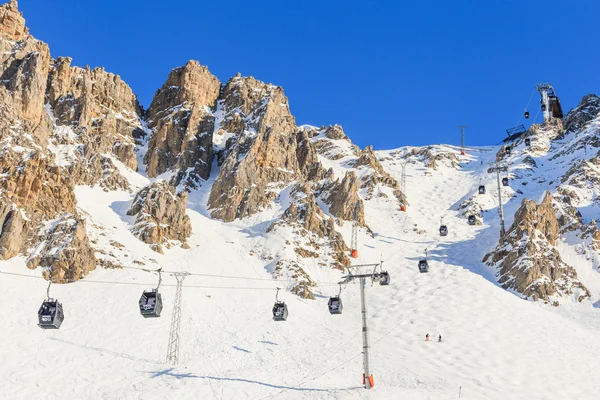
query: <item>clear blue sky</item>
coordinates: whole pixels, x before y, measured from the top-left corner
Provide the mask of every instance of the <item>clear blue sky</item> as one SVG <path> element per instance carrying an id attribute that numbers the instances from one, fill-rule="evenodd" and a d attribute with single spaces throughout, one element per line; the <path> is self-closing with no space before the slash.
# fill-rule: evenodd
<path id="1" fill-rule="evenodd" d="M 285 1 L 117 0 L 90 1 L 72 0 L 20 0 L 19 4 L 33 35 L 49 44 L 53 56 L 72 56 L 76 65 L 104 66 L 108 71 L 119 74 L 132 88 L 146 108 L 172 68 L 182 65 L 189 59 L 197 59 L 223 82 L 238 72 L 284 87 L 298 124 L 322 125 L 339 123 L 358 146 L 372 144 L 378 149 L 437 143 L 459 143 L 457 125 L 467 125 L 467 145 L 495 144 L 505 137 L 505 129 L 517 123 L 536 83 L 546 81 L 552 82 L 566 110 L 576 106 L 584 94 L 599 93 L 600 53 L 597 49 L 600 6 L 599 0 L 435 0 L 425 1 L 289 0 Z M 531 105 L 532 118 L 539 108 L 537 93 Z"/>

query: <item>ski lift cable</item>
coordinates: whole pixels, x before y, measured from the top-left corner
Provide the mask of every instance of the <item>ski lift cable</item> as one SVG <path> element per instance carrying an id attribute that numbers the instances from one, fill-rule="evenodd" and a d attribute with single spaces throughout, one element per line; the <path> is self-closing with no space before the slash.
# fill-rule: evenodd
<path id="1" fill-rule="evenodd" d="M 526 112 L 536 91 L 536 89 L 534 89 L 531 94 L 530 98 L 525 108 L 525 110 Z M 522 120 L 523 119 L 523 115 L 522 113 L 518 121 L 515 125 L 516 126 L 518 126 Z"/>
<path id="2" fill-rule="evenodd" d="M 423 306 L 446 282 L 450 277 L 455 275 L 458 269 L 455 269 L 452 273 L 448 274 L 444 280 L 407 316 L 372 344 L 369 346 L 372 347 L 377 344 L 396 329 Z M 304 380 L 293 385 L 294 387 L 298 387 L 304 384 L 312 381 L 340 368 L 356 358 L 362 355 L 362 352 L 361 352 L 333 368 L 328 368 L 321 373 L 309 379 Z M 274 394 L 258 399 L 261 400 L 266 400 L 277 396 L 289 390 L 290 389 L 284 389 Z M 465 254 L 459 261 L 465 260 L 467 254 Z M 379 311 L 378 309 L 375 314 Z"/>
<path id="3" fill-rule="evenodd" d="M 77 282 L 86 283 L 120 285 L 143 286 L 152 286 L 156 283 L 129 282 L 121 281 L 108 281 L 84 279 L 80 279 L 80 280 L 68 282 L 69 283 L 73 283 Z M 261 287 L 219 286 L 197 285 L 183 285 L 183 287 L 190 288 L 215 289 L 229 289 L 252 290 L 267 290 L 272 291 L 274 287 Z M 41 276 L 37 276 L 10 272 L 0 271 L 0 274 L 7 275 L 29 278 L 40 279 L 45 279 Z M 161 287 L 176 287 L 176 284 L 161 284 Z M 339 283 L 332 283 L 327 286 L 337 286 Z"/>
<path id="4" fill-rule="evenodd" d="M 223 275 L 212 274 L 198 273 L 191 273 L 184 271 L 170 271 L 162 270 L 163 273 L 171 274 L 176 273 L 180 273 L 184 272 L 191 276 L 195 276 L 213 278 L 233 279 L 246 280 L 266 281 L 273 282 L 280 282 L 289 283 L 289 280 L 279 279 L 266 278 L 248 277 L 241 276 Z M 153 270 L 144 268 L 140 268 L 123 266 L 122 269 L 128 269 L 146 272 L 156 272 L 159 270 Z M 337 282 L 331 281 L 314 281 L 315 283 L 329 285 L 337 285 Z"/>

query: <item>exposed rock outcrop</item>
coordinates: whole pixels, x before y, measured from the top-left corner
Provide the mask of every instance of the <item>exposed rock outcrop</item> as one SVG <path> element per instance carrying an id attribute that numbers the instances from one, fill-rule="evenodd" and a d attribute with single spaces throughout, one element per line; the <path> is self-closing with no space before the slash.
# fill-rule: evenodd
<path id="1" fill-rule="evenodd" d="M 374 152 L 372 146 L 367 146 L 360 154 L 353 166 L 357 168 L 365 167 L 373 169 L 372 173 L 363 175 L 361 179 L 362 183 L 361 187 L 367 189 L 368 196 L 367 201 L 375 195 L 375 189 L 378 184 L 392 188 L 394 197 L 395 197 L 400 205 L 408 205 L 407 199 L 401 191 L 401 184 L 387 172 L 384 169 Z M 379 195 L 383 195 L 383 193 L 379 193 Z"/>
<path id="2" fill-rule="evenodd" d="M 498 266 L 499 281 L 504 288 L 511 289 L 527 297 L 549 301 L 551 296 L 570 295 L 574 293 L 579 301 L 591 295 L 582 283 L 578 281 L 575 269 L 564 262 L 555 246 L 559 237 L 560 225 L 553 208 L 551 195 L 548 191 L 540 205 L 525 198 L 515 216 L 514 222 L 506 233 L 504 239 L 495 250 L 484 257 L 483 261 L 489 265 Z"/>
<path id="3" fill-rule="evenodd" d="M 30 37 L 28 29 L 25 25 L 25 21 L 21 13 L 18 9 L 18 4 L 17 0 L 11 0 L 0 7 L 0 33 L 9 40 L 14 41 L 20 41 Z"/>
<path id="4" fill-rule="evenodd" d="M 293 201 L 283 214 L 279 221 L 274 222 L 268 229 L 267 233 L 281 233 L 290 228 L 296 241 L 287 243 L 294 251 L 284 252 L 285 256 L 278 260 L 274 272 L 275 277 L 289 276 L 296 282 L 292 292 L 304 298 L 315 299 L 311 288 L 316 285 L 307 273 L 303 270 L 302 265 L 305 258 L 317 258 L 321 266 L 331 266 L 340 270 L 350 265 L 350 261 L 346 254 L 348 249 L 341 234 L 335 230 L 334 218 L 328 218 L 319 207 L 308 183 L 296 185 L 291 194 Z"/>
<path id="5" fill-rule="evenodd" d="M 329 207 L 329 211 L 335 216 L 343 220 L 354 221 L 355 209 L 358 203 L 357 220 L 360 226 L 365 226 L 364 206 L 362 199 L 360 199 L 358 192 L 360 186 L 360 182 L 354 171 L 348 171 L 340 183 L 339 178 L 333 182 L 328 190 L 328 195 L 325 200 Z"/>
<path id="6" fill-rule="evenodd" d="M 414 158 L 423 163 L 426 167 L 434 170 L 438 170 L 439 163 L 443 163 L 452 168 L 458 168 L 460 160 L 454 152 L 442 150 L 433 146 L 428 146 L 426 147 L 418 147 L 410 149 L 404 156 L 405 159 Z"/>
<path id="7" fill-rule="evenodd" d="M 583 98 L 578 106 L 567 113 L 563 120 L 564 132 L 567 134 L 579 131 L 585 128 L 587 123 L 600 115 L 600 98 L 594 94 L 590 94 L 583 97 Z"/>
<path id="8" fill-rule="evenodd" d="M 196 61 L 189 61 L 185 66 L 174 69 L 163 86 L 157 92 L 147 113 L 148 125 L 152 132 L 145 158 L 148 176 L 155 177 L 169 170 L 179 171 L 172 182 L 175 186 L 184 181 L 187 187 L 195 188 L 201 180 L 206 180 L 210 174 L 213 155 L 213 132 L 215 128 L 215 118 L 214 113 L 221 87 L 220 81 L 210 73 L 207 67 L 201 65 Z"/>
<path id="9" fill-rule="evenodd" d="M 187 192 L 176 194 L 174 188 L 165 181 L 157 181 L 142 189 L 136 196 L 126 215 L 135 216 L 135 222 L 132 230 L 137 237 L 145 243 L 152 244 L 152 249 L 162 253 L 162 244 L 169 248 L 175 241 L 184 242 L 191 234 L 192 229 L 190 219 L 186 212 Z"/>
<path id="10" fill-rule="evenodd" d="M 224 152 L 223 163 L 210 193 L 209 202 L 212 217 L 228 221 L 254 214 L 261 208 L 267 205 L 276 195 L 274 190 L 283 188 L 294 179 L 300 180 L 302 176 L 296 152 L 298 147 L 298 137 L 294 119 L 290 112 L 287 99 L 280 87 L 265 84 L 252 78 L 235 77 L 227 83 L 223 91 L 223 112 L 227 117 L 221 121 L 220 126 L 228 135 L 234 134 L 227 142 Z"/>
<path id="11" fill-rule="evenodd" d="M 53 64 L 49 74 L 47 100 L 56 126 L 70 126 L 77 136 L 77 141 L 83 145 L 83 156 L 86 161 L 96 156 L 111 154 L 131 169 L 137 170 L 137 160 L 134 150 L 136 139 L 138 142 L 146 135 L 141 118 L 143 111 L 131 89 L 118 75 L 106 72 L 103 68 L 83 68 L 71 66 L 72 59 L 67 57 L 59 57 Z"/>
<path id="12" fill-rule="evenodd" d="M 52 222 L 47 234 L 43 235 L 41 242 L 28 260 L 27 266 L 32 269 L 41 266 L 51 271 L 52 281 L 58 283 L 68 283 L 82 278 L 88 273 L 96 268 L 96 261 L 93 250 L 87 237 L 85 220 L 76 215 L 65 214 L 58 221 Z M 50 276 L 50 271 L 44 274 L 47 280 Z"/>

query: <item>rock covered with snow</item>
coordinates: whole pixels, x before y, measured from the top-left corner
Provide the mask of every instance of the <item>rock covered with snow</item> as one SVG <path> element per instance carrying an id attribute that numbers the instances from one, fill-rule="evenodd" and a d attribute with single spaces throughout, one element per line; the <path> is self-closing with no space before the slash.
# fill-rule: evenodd
<path id="1" fill-rule="evenodd" d="M 110 154 L 131 169 L 136 170 L 138 166 L 134 150 L 136 140 L 141 141 L 145 134 L 141 119 L 143 112 L 135 95 L 127 84 L 117 75 L 107 72 L 102 68 L 82 68 L 71 65 L 72 58 L 60 57 L 52 63 L 48 81 L 47 100 L 56 126 L 67 126 L 72 128 L 82 148 L 83 158 L 87 161 L 97 155 Z"/>
<path id="2" fill-rule="evenodd" d="M 297 156 L 299 138 L 294 118 L 290 112 L 288 102 L 282 88 L 260 82 L 251 77 L 234 77 L 223 88 L 222 118 L 219 128 L 225 130 L 222 134 L 231 137 L 226 142 L 219 173 L 212 187 L 208 203 L 212 217 L 228 221 L 253 214 L 273 200 L 277 191 L 281 189 L 294 180 L 304 180 Z"/>
<path id="3" fill-rule="evenodd" d="M 87 234 L 85 220 L 76 215 L 66 214 L 48 224 L 50 228 L 42 235 L 40 243 L 30 256 L 27 263 L 28 267 L 34 269 L 40 266 L 48 270 L 44 277 L 49 280 L 51 271 L 52 281 L 58 283 L 66 283 L 78 280 L 96 268 L 96 259 L 94 255 L 94 250 L 91 246 Z"/>
<path id="4" fill-rule="evenodd" d="M 135 221 L 132 230 L 137 237 L 144 242 L 152 245 L 156 251 L 162 252 L 162 246 L 171 247 L 176 241 L 184 243 L 191 234 L 192 230 L 190 219 L 186 212 L 187 192 L 176 194 L 175 189 L 165 181 L 156 181 L 144 188 L 137 193 L 126 215 L 135 216 Z"/>
<path id="5" fill-rule="evenodd" d="M 361 180 L 362 181 L 361 188 L 367 188 L 367 199 L 369 199 L 376 195 L 375 189 L 379 183 L 392 189 L 394 197 L 395 197 L 400 205 L 409 205 L 406 196 L 402 193 L 400 183 L 386 171 L 384 169 L 373 150 L 373 146 L 368 146 L 361 151 L 358 159 L 354 162 L 353 167 L 360 169 L 363 167 L 369 168 L 373 171 L 362 175 Z M 381 190 L 377 195 L 382 196 L 386 196 Z"/>
<path id="6" fill-rule="evenodd" d="M 164 85 L 157 91 L 147 112 L 148 126 L 152 131 L 144 161 L 147 165 L 148 176 L 155 177 L 171 169 L 177 172 L 172 183 L 177 185 L 183 181 L 189 187 L 196 187 L 199 182 L 208 178 L 210 174 L 213 155 L 213 133 L 215 126 L 214 112 L 221 87 L 220 81 L 204 66 L 195 61 L 189 61 L 186 65 L 172 70 Z"/>
<path id="7" fill-rule="evenodd" d="M 564 262 L 555 247 L 559 238 L 560 225 L 553 207 L 553 199 L 551 193 L 547 192 L 543 200 L 538 206 L 533 200 L 523 199 L 522 204 L 516 213 L 513 223 L 495 250 L 484 257 L 483 261 L 487 264 L 498 268 L 499 283 L 505 288 L 514 290 L 527 297 L 549 301 L 562 295 L 574 295 L 580 301 L 591 295 L 585 286 L 578 280 L 576 270 Z"/>
<path id="8" fill-rule="evenodd" d="M 563 122 L 565 134 L 567 134 L 579 131 L 585 128 L 587 123 L 598 117 L 600 114 L 600 98 L 594 94 L 590 94 L 583 97 L 583 98 L 577 107 L 569 111 L 564 118 Z"/>
<path id="9" fill-rule="evenodd" d="M 338 179 L 330 184 L 325 195 L 325 201 L 329 206 L 329 210 L 331 214 L 343 220 L 351 221 L 355 221 L 355 208 L 358 207 L 356 218 L 360 226 L 365 226 L 364 204 L 362 200 L 359 196 L 360 181 L 354 171 L 348 171 L 342 180 Z"/>

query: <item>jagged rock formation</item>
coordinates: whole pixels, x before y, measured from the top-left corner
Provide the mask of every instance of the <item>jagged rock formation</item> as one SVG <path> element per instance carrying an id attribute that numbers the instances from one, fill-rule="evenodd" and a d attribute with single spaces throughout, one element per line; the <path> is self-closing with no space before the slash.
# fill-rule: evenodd
<path id="1" fill-rule="evenodd" d="M 145 134 L 141 118 L 143 111 L 130 87 L 117 75 L 106 72 L 103 68 L 82 68 L 70 66 L 72 59 L 67 57 L 60 57 L 52 64 L 48 80 L 47 99 L 57 126 L 70 126 L 77 136 L 77 141 L 83 145 L 83 157 L 87 162 L 89 168 L 90 161 L 99 155 L 111 154 L 124 164 L 133 170 L 137 170 L 137 162 L 134 150 L 136 140 L 140 141 Z"/>
<path id="2" fill-rule="evenodd" d="M 86 234 L 85 221 L 77 214 L 74 184 L 100 184 L 107 188 L 128 188 L 128 182 L 119 175 L 116 159 L 135 170 L 137 165 L 134 149 L 135 138 L 143 137 L 143 124 L 140 119 L 141 110 L 130 88 L 115 75 L 106 73 L 103 69 L 95 69 L 71 67 L 69 58 L 52 59 L 47 45 L 30 36 L 15 0 L 0 6 L 0 76 L 0 185 L 0 258 L 6 259 L 21 253 L 28 254 L 33 250 L 27 264 L 32 269 L 39 265 L 52 268 L 56 282 L 65 282 L 81 278 L 97 265 Z M 48 220 L 60 221 L 48 228 Z"/>
<path id="3" fill-rule="evenodd" d="M 88 273 L 96 268 L 96 261 L 93 250 L 87 237 L 85 220 L 76 215 L 66 214 L 57 221 L 53 223 L 47 234 L 41 237 L 41 241 L 28 260 L 28 267 L 33 269 L 40 265 L 49 271 L 44 275 L 48 280 L 51 271 L 53 283 L 68 283 L 82 278 Z"/>
<path id="4" fill-rule="evenodd" d="M 444 162 L 443 163 L 452 168 L 458 168 L 460 160 L 454 152 L 442 151 L 432 146 L 428 146 L 424 148 L 413 148 L 406 152 L 403 157 L 406 159 L 414 158 L 418 161 L 423 163 L 426 167 L 434 170 L 438 170 L 438 163 Z M 396 155 L 393 152 L 392 155 Z"/>
<path id="5" fill-rule="evenodd" d="M 302 173 L 320 169 L 314 166 L 314 157 L 307 157 L 308 152 L 301 146 L 298 154 L 298 141 L 305 141 L 305 136 L 298 134 L 294 118 L 290 112 L 287 99 L 280 87 L 265 84 L 252 78 L 233 77 L 225 86 L 220 111 L 223 117 L 220 121 L 219 134 L 229 136 L 223 151 L 221 168 L 210 193 L 209 202 L 212 217 L 228 221 L 253 214 L 273 200 L 277 189 L 281 189 L 293 180 L 303 181 L 307 178 Z M 308 168 L 300 169 L 299 158 L 306 160 L 312 165 Z"/>
<path id="6" fill-rule="evenodd" d="M 331 184 L 327 191 L 328 194 L 325 201 L 329 206 L 329 210 L 331 214 L 343 220 L 351 221 L 355 221 L 355 209 L 358 203 L 358 211 L 356 220 L 360 226 L 365 226 L 364 206 L 363 202 L 358 193 L 360 182 L 354 171 L 348 171 L 340 183 L 339 178 Z"/>
<path id="7" fill-rule="evenodd" d="M 338 160 L 346 157 L 359 155 L 360 151 L 359 147 L 352 143 L 345 133 L 340 125 L 334 125 L 332 126 L 322 126 L 319 128 L 305 126 L 301 127 L 302 130 L 307 132 L 319 154 L 330 160 Z"/>
<path id="8" fill-rule="evenodd" d="M 590 94 L 585 96 L 584 96 L 579 105 L 568 113 L 563 120 L 564 132 L 567 134 L 583 130 L 590 121 L 597 117 L 600 113 L 600 98 L 594 94 Z"/>
<path id="9" fill-rule="evenodd" d="M 395 197 L 400 205 L 409 205 L 405 196 L 401 191 L 400 183 L 387 172 L 386 172 L 373 151 L 373 146 L 368 146 L 360 153 L 359 157 L 352 166 L 359 169 L 362 167 L 372 168 L 373 172 L 369 174 L 364 174 L 361 178 L 362 183 L 361 188 L 367 188 L 367 195 L 366 201 L 375 196 L 375 187 L 379 184 L 392 188 L 394 197 Z M 379 192 L 378 195 L 387 197 L 383 192 Z"/>
<path id="10" fill-rule="evenodd" d="M 314 299 L 312 288 L 317 285 L 302 268 L 303 259 L 310 258 L 317 258 L 321 266 L 327 266 L 331 261 L 334 268 L 341 269 L 350 265 L 350 261 L 346 254 L 348 249 L 341 234 L 335 230 L 334 218 L 327 218 L 317 203 L 309 183 L 295 185 L 291 194 L 293 201 L 285 211 L 279 220 L 275 222 L 268 228 L 267 232 L 276 234 L 290 228 L 296 239 L 293 243 L 288 243 L 296 257 L 287 256 L 278 260 L 273 273 L 276 278 L 288 275 L 296 282 L 292 292 L 304 298 Z"/>
<path id="11" fill-rule="evenodd" d="M 21 15 L 23 14 L 18 11 L 18 4 L 17 0 L 10 0 L 8 3 L 4 4 L 0 10 L 0 32 L 2 36 L 12 41 L 20 41 L 30 37 L 28 29 L 25 25 L 25 21 Z"/>
<path id="12" fill-rule="evenodd" d="M 493 252 L 486 255 L 482 261 L 498 268 L 499 281 L 504 288 L 512 289 L 521 294 L 536 300 L 541 299 L 547 301 L 553 296 L 568 295 L 575 294 L 580 302 L 591 295 L 582 283 L 578 281 L 575 269 L 564 262 L 555 247 L 557 241 L 559 237 L 560 226 L 552 205 L 553 201 L 551 194 L 547 192 L 541 204 L 537 205 L 534 201 L 524 199 L 521 206 L 515 215 L 514 222 L 505 234 L 504 239 Z"/>
<path id="13" fill-rule="evenodd" d="M 169 247 L 176 241 L 184 242 L 191 234 L 192 229 L 190 219 L 186 212 L 187 192 L 176 194 L 174 188 L 165 181 L 157 181 L 139 191 L 133 201 L 126 215 L 135 216 L 135 222 L 132 230 L 137 237 L 145 243 L 152 244 L 155 251 L 162 253 L 162 245 Z"/>
<path id="14" fill-rule="evenodd" d="M 184 66 L 173 70 L 162 88 L 158 90 L 147 113 L 149 127 L 153 132 L 148 144 L 148 151 L 145 157 L 148 175 L 154 177 L 172 169 L 179 171 L 172 183 L 176 185 L 185 179 L 187 187 L 194 188 L 202 180 L 207 179 L 210 174 L 213 155 L 213 132 L 215 128 L 215 117 L 213 113 L 220 93 L 221 83 L 205 66 L 201 66 L 197 61 L 190 61 Z"/>

